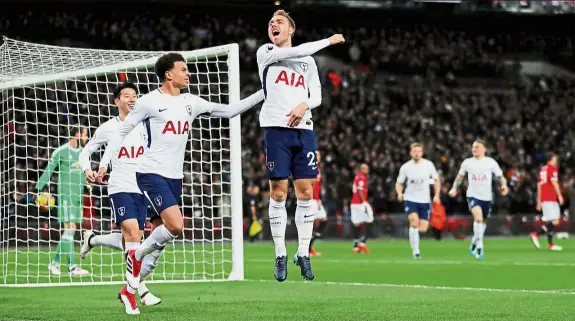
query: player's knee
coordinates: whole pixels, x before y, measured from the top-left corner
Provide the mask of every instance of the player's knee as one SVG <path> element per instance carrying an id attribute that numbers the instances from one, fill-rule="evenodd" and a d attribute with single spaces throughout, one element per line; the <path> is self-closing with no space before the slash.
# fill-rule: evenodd
<path id="1" fill-rule="evenodd" d="M 429 228 L 429 224 L 427 223 L 423 223 L 425 224 L 420 224 L 419 228 L 419 232 L 421 233 L 425 233 L 427 232 Z"/>
<path id="2" fill-rule="evenodd" d="M 277 202 L 282 202 L 286 200 L 287 196 L 288 185 L 288 181 L 286 180 L 270 180 L 270 198 Z"/>
<path id="3" fill-rule="evenodd" d="M 311 200 L 313 197 L 313 189 L 315 181 L 316 180 L 299 180 L 295 183 L 296 197 L 299 200 Z"/>
<path id="4" fill-rule="evenodd" d="M 139 230 L 135 231 L 131 230 L 131 231 L 122 230 L 123 236 L 126 242 L 140 242 L 141 238 L 141 234 Z"/>

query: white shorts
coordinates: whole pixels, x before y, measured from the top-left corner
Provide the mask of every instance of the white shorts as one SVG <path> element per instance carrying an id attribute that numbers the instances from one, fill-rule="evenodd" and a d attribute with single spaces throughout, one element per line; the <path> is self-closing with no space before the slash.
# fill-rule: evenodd
<path id="1" fill-rule="evenodd" d="M 373 211 L 371 207 L 372 206 L 361 204 L 351 204 L 350 206 L 351 216 L 351 220 L 353 224 L 369 223 L 372 223 L 374 219 L 373 215 Z"/>
<path id="2" fill-rule="evenodd" d="M 327 213 L 324 207 L 319 208 L 319 201 L 315 200 L 313 201 L 314 207 L 315 219 L 323 219 L 327 218 Z"/>
<path id="3" fill-rule="evenodd" d="M 547 222 L 559 219 L 560 217 L 560 207 L 558 203 L 559 202 L 542 202 L 541 207 L 542 205 L 542 211 L 543 215 L 542 220 Z"/>

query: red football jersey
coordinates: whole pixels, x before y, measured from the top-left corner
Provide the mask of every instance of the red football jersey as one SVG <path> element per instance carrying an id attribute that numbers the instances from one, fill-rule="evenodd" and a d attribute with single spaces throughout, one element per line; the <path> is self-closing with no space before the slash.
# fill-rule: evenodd
<path id="1" fill-rule="evenodd" d="M 548 164 L 541 168 L 539 174 L 538 183 L 541 187 L 541 202 L 558 202 L 558 196 L 551 182 L 554 181 L 558 181 L 558 168 L 557 168 Z"/>
<path id="2" fill-rule="evenodd" d="M 317 174 L 313 192 L 313 199 L 316 200 L 320 200 L 321 196 L 321 178 L 322 180 L 321 172 L 318 167 L 318 174 Z"/>
<path id="3" fill-rule="evenodd" d="M 366 202 L 368 198 L 368 188 L 367 179 L 365 175 L 361 173 L 358 173 L 355 177 L 353 183 L 353 191 L 352 189 L 353 194 L 351 202 L 351 204 L 362 204 L 362 202 L 360 198 L 359 193 L 362 193 L 363 197 L 363 198 Z"/>

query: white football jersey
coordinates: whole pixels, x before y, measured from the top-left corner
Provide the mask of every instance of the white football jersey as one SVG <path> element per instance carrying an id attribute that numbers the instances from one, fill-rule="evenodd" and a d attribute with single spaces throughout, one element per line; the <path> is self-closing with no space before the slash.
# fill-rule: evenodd
<path id="1" fill-rule="evenodd" d="M 489 201 L 493 200 L 492 187 L 493 176 L 498 177 L 504 175 L 498 163 L 492 157 L 484 157 L 481 159 L 477 159 L 472 157 L 464 160 L 459 171 L 459 175 L 465 176 L 467 173 L 468 181 L 468 187 L 466 196 L 475 198 L 479 200 Z"/>
<path id="2" fill-rule="evenodd" d="M 141 193 L 136 181 L 136 168 L 138 159 L 144 154 L 144 147 L 147 141 L 147 134 L 143 124 L 139 124 L 126 138 L 116 156 L 111 158 L 112 169 L 109 180 L 108 190 L 108 194 L 123 193 Z M 83 171 L 91 168 L 90 160 L 90 156 L 102 146 L 117 138 L 117 133 L 123 122 L 119 117 L 114 117 L 103 124 L 96 130 L 93 136 L 86 145 L 80 155 L 80 164 Z"/>
<path id="3" fill-rule="evenodd" d="M 417 164 L 412 159 L 401 166 L 397 180 L 397 183 L 406 184 L 404 195 L 404 200 L 419 203 L 431 203 L 430 189 L 430 185 L 435 183 L 435 181 L 439 176 L 433 163 L 423 157 Z"/>
<path id="4" fill-rule="evenodd" d="M 118 133 L 118 139 L 109 144 L 99 166 L 106 167 L 110 154 L 116 151 L 124 138 L 137 125 L 143 123 L 146 130 L 147 138 L 144 155 L 140 157 L 136 171 L 140 173 L 155 174 L 172 179 L 183 179 L 183 165 L 186 146 L 189 136 L 189 131 L 195 118 L 202 114 L 218 117 L 231 118 L 252 107 L 263 99 L 263 94 L 261 90 L 247 98 L 235 103 L 228 105 L 209 102 L 197 96 L 190 94 L 182 94 L 175 96 L 163 93 L 160 88 L 140 97 L 135 106 L 126 118 Z"/>
<path id="5" fill-rule="evenodd" d="M 280 48 L 271 43 L 261 46 L 257 51 L 257 62 L 265 98 L 259 117 L 261 127 L 288 127 L 288 114 L 301 103 L 307 103 L 309 108 L 305 113 L 300 124 L 295 128 L 313 130 L 313 126 L 311 110 L 321 104 L 321 84 L 316 63 L 310 55 L 330 45 L 329 40 L 325 39 L 320 41 L 312 42 L 289 48 Z"/>

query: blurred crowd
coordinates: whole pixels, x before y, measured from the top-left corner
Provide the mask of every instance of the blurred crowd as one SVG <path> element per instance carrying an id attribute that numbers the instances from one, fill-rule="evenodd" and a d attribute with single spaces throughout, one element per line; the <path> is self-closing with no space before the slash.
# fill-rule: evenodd
<path id="1" fill-rule="evenodd" d="M 340 59 L 347 67 L 337 71 L 326 68 L 320 71 L 324 86 L 323 105 L 314 111 L 315 130 L 319 148 L 323 155 L 323 197 L 330 213 L 345 212 L 350 199 L 355 166 L 363 162 L 370 165 L 370 200 L 376 213 L 402 212 L 402 207 L 396 200 L 394 185 L 399 167 L 409 159 L 408 146 L 413 141 L 424 142 L 426 157 L 435 163 L 443 179 L 442 200 L 449 214 L 467 212 L 464 198 L 449 199 L 447 192 L 462 160 L 470 155 L 471 142 L 478 137 L 488 141 L 488 154 L 499 161 L 511 184 L 510 196 L 496 198 L 496 213 L 530 213 L 534 211 L 537 174 L 547 151 L 559 153 L 562 179 L 567 197 L 573 193 L 575 159 L 572 153 L 575 143 L 575 81 L 552 77 L 524 77 L 517 83 L 518 71 L 504 64 L 505 58 L 519 59 L 523 56 L 544 58 L 555 57 L 557 53 L 573 52 L 573 34 L 559 29 L 552 35 L 515 25 L 503 30 L 492 24 L 478 29 L 463 18 L 449 23 L 433 17 L 413 23 L 422 16 L 408 17 L 383 16 L 379 19 L 335 17 L 333 21 L 318 21 L 309 13 L 294 16 L 298 25 L 294 43 L 320 39 L 338 31 L 346 35 L 346 44 L 326 51 L 330 56 Z M 0 29 L 9 37 L 43 43 L 107 49 L 138 50 L 189 50 L 236 42 L 240 43 L 242 98 L 259 89 L 255 52 L 260 45 L 268 41 L 266 27 L 270 12 L 240 14 L 236 12 L 214 11 L 208 14 L 201 10 L 168 14 L 160 10 L 147 13 L 119 11 L 98 13 L 80 8 L 78 12 L 25 10 L 0 15 Z M 258 208 L 265 216 L 268 186 L 265 176 L 265 156 L 263 152 L 263 133 L 258 124 L 258 107 L 242 115 L 242 155 L 245 186 L 258 186 Z M 20 150 L 18 157 L 47 158 L 49 151 L 35 146 L 59 145 L 57 141 L 47 144 L 38 128 L 30 128 L 34 122 L 16 125 L 15 132 L 29 131 L 39 137 L 17 136 L 27 140 L 16 144 L 29 147 L 28 151 Z M 25 168 L 42 167 L 46 163 L 28 160 L 17 163 L 19 178 L 33 184 L 34 176 Z M 501 87 L 463 86 L 457 80 L 470 77 L 481 83 L 506 79 Z M 37 119 L 36 123 L 65 122 L 57 118 L 56 109 L 46 113 L 51 119 Z M 90 111 L 100 118 L 90 121 L 90 127 L 106 119 L 106 113 Z M 20 188 L 23 196 L 28 187 L 24 184 Z M 200 155 L 198 166 L 205 166 Z"/>

